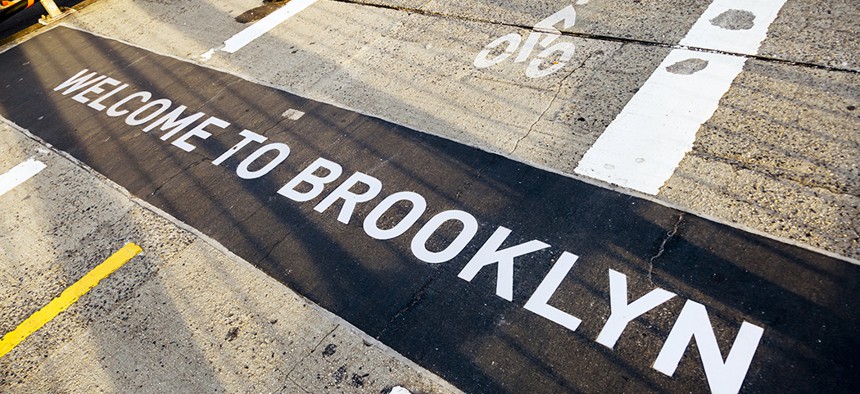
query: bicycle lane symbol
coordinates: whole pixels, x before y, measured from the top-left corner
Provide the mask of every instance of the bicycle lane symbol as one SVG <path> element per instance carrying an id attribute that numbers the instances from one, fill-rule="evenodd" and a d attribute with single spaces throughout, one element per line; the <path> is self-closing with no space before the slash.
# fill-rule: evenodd
<path id="1" fill-rule="evenodd" d="M 539 53 L 529 61 L 524 74 L 529 78 L 539 78 L 553 74 L 565 66 L 571 59 L 575 52 L 575 45 L 570 42 L 555 42 L 561 35 L 561 31 L 556 28 L 557 24 L 562 24 L 561 29 L 567 29 L 575 25 L 576 19 L 576 12 L 573 6 L 569 5 L 534 25 L 533 30 L 525 39 L 518 33 L 512 33 L 499 37 L 485 46 L 479 53 L 474 61 L 474 66 L 479 69 L 487 68 L 505 61 L 519 51 L 513 61 L 515 63 L 522 63 L 529 59 L 535 51 L 541 49 Z M 542 68 L 548 63 L 548 67 Z"/>

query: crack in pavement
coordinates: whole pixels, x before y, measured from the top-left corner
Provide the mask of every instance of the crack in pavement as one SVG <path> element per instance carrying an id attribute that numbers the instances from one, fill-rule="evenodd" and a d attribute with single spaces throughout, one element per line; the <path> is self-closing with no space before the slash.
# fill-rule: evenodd
<path id="1" fill-rule="evenodd" d="M 525 134 L 516 141 L 512 150 L 507 154 L 514 154 L 522 141 L 529 137 L 534 128 L 553 106 L 557 100 L 563 87 L 565 82 L 577 71 L 585 67 L 585 64 L 589 61 L 596 55 L 602 51 L 596 51 L 586 58 L 582 62 L 559 81 L 554 95 L 547 106 L 531 125 Z"/>
<path id="2" fill-rule="evenodd" d="M 307 358 L 311 356 L 332 333 L 340 327 L 340 324 L 335 324 L 334 328 L 333 328 L 327 333 L 323 336 L 321 338 L 316 345 L 295 364 L 285 376 L 288 380 L 289 378 L 292 382 L 291 375 Z"/>
<path id="3" fill-rule="evenodd" d="M 247 215 L 240 219 L 237 217 L 233 218 L 237 220 L 235 226 L 242 226 L 249 220 L 264 209 L 268 209 L 272 207 L 277 202 L 278 194 L 273 194 L 256 198 L 256 201 L 263 201 L 259 206 Z M 232 210 L 234 205 L 232 205 L 226 209 L 225 208 L 225 212 Z M 287 230 L 290 235 L 292 231 Z"/>
<path id="4" fill-rule="evenodd" d="M 297 387 L 304 393 L 310 394 L 312 393 L 308 391 L 292 378 L 288 376 L 287 375 L 286 379 Z"/>
<path id="5" fill-rule="evenodd" d="M 267 251 L 266 255 L 262 256 L 254 265 L 258 267 L 271 256 L 271 255 L 277 248 L 280 244 L 287 240 L 291 235 L 293 231 L 287 231 L 282 238 L 278 241 Z M 288 274 L 293 270 L 288 270 L 287 272 Z"/>
<path id="6" fill-rule="evenodd" d="M 148 196 L 155 196 L 160 190 L 177 177 L 187 172 L 193 168 L 204 162 L 208 158 L 200 156 L 200 158 L 188 166 L 180 170 L 169 177 L 163 182 L 154 190 Z"/>
<path id="7" fill-rule="evenodd" d="M 654 283 L 652 278 L 652 274 L 655 260 L 662 256 L 664 254 L 666 246 L 676 235 L 682 223 L 686 213 L 681 213 L 678 218 L 672 230 L 669 231 L 664 237 L 662 241 L 656 254 L 649 259 L 648 278 L 649 282 L 653 285 Z"/>
<path id="8" fill-rule="evenodd" d="M 436 271 L 434 275 L 419 288 L 408 304 L 399 309 L 389 320 L 380 332 L 374 339 L 380 340 L 399 317 L 407 312 L 420 302 L 423 298 L 424 294 L 431 284 L 437 280 L 443 271 L 441 269 Z"/>
<path id="9" fill-rule="evenodd" d="M 518 148 L 520 143 L 524 140 L 529 137 L 532 132 L 534 128 L 552 107 L 557 99 L 564 83 L 575 72 L 582 67 L 577 67 L 565 76 L 559 83 L 556 90 L 554 95 L 547 106 L 537 118 L 530 126 L 526 133 L 521 137 L 515 141 L 515 144 L 511 151 L 507 154 L 513 154 Z"/>
<path id="10" fill-rule="evenodd" d="M 463 193 L 467 191 L 471 190 L 472 186 L 480 179 L 481 179 L 488 169 L 493 166 L 497 164 L 497 158 L 494 156 L 485 164 L 478 168 L 475 173 L 474 177 L 470 177 L 467 181 L 463 182 L 462 186 L 459 187 L 454 196 L 454 200 L 459 201 Z"/>
<path id="11" fill-rule="evenodd" d="M 222 94 L 233 85 L 242 82 L 246 81 L 242 78 L 235 78 L 235 79 L 222 86 L 207 100 L 198 106 L 197 109 L 198 111 L 203 108 L 207 105 L 215 100 L 220 98 Z"/>

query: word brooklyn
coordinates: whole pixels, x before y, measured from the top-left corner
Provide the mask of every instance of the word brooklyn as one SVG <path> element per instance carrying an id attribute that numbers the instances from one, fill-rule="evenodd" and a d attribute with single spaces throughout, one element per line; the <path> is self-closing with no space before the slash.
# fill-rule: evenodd
<path id="1" fill-rule="evenodd" d="M 159 98 L 147 91 L 133 91 L 128 83 L 84 69 L 54 88 L 56 92 L 112 118 L 121 118 L 129 126 L 161 134 L 158 138 L 183 151 L 190 152 L 196 149 L 196 145 L 229 127 L 230 122 L 199 112 L 195 113 L 167 98 Z M 422 222 L 410 243 L 411 255 L 427 264 L 445 263 L 462 254 L 479 231 L 478 220 L 470 213 L 460 210 L 446 210 L 430 215 L 426 199 L 420 193 L 400 191 L 386 195 L 371 209 L 362 222 L 364 233 L 372 239 L 382 241 L 400 237 Z M 763 334 L 763 329 L 744 320 L 727 357 L 723 358 L 705 306 L 687 299 L 652 366 L 658 371 L 672 377 L 691 341 L 695 339 L 709 386 L 713 392 L 736 393 L 741 387 Z M 312 209 L 323 214 L 340 204 L 335 220 L 347 224 L 353 220 L 357 205 L 371 203 L 384 189 L 381 180 L 360 171 L 345 176 L 342 166 L 333 160 L 320 157 L 299 172 L 277 191 L 278 195 L 299 204 L 323 197 Z M 497 296 L 513 303 L 515 259 L 551 247 L 542 241 L 534 240 L 502 248 L 513 230 L 498 226 L 457 275 L 470 283 L 482 270 L 495 268 Z M 657 287 L 631 303 L 628 299 L 627 275 L 609 268 L 610 314 L 595 341 L 612 350 L 631 321 L 676 297 L 675 293 Z M 210 161 L 217 166 L 231 158 L 245 155 L 236 168 L 236 176 L 245 179 L 260 179 L 288 159 L 292 148 L 284 142 L 271 142 L 263 135 L 245 129 L 238 132 L 241 140 Z M 574 332 L 583 320 L 574 315 L 575 311 L 563 311 L 550 305 L 550 301 L 579 258 L 576 254 L 564 251 L 522 307 Z M 427 248 L 428 241 L 444 226 L 455 224 L 459 233 L 443 248 Z M 412 207 L 392 225 L 380 226 L 380 220 L 396 206 Z"/>

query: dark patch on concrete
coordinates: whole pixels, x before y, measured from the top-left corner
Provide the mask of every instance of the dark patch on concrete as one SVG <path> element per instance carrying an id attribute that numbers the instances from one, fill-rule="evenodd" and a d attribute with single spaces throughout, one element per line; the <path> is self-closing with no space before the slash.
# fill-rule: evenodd
<path id="1" fill-rule="evenodd" d="M 238 22 L 245 24 L 255 22 L 267 16 L 289 2 L 291 0 L 272 1 L 264 1 L 264 5 L 249 10 L 241 14 L 234 19 Z"/>
<path id="2" fill-rule="evenodd" d="M 845 108 L 849 111 L 854 111 L 856 108 L 856 106 L 850 105 Z"/>
<path id="3" fill-rule="evenodd" d="M 227 341 L 231 341 L 235 340 L 238 336 L 239 331 L 239 327 L 233 327 L 228 330 L 228 331 L 225 338 Z"/>
<path id="4" fill-rule="evenodd" d="M 695 58 L 680 61 L 665 68 L 670 73 L 681 75 L 691 75 L 706 68 L 709 62 L 706 60 Z"/>
<path id="5" fill-rule="evenodd" d="M 366 374 L 361 375 L 355 374 L 353 374 L 350 381 L 350 385 L 357 388 L 362 387 L 363 387 L 365 383 L 364 379 L 370 375 L 366 373 Z"/>
<path id="6" fill-rule="evenodd" d="M 346 365 L 339 367 L 332 375 L 333 378 L 336 385 L 337 385 L 341 384 L 344 380 L 346 376 L 347 370 Z"/>
<path id="7" fill-rule="evenodd" d="M 744 320 L 766 329 L 743 386 L 745 392 L 813 391 L 832 392 L 860 386 L 858 339 L 853 333 L 860 332 L 860 267 L 688 214 L 669 242 L 665 239 L 678 223 L 679 211 L 579 181 L 374 118 L 248 82 L 236 77 L 60 26 L 0 54 L 0 64 L 32 63 L 33 67 L 0 67 L 0 114 L 80 160 L 135 195 L 201 231 L 289 287 L 468 392 L 702 392 L 708 386 L 696 345 L 690 346 L 672 378 L 651 368 L 686 299 L 705 304 L 724 357 Z M 214 131 L 212 138 L 193 140 L 198 148 L 189 154 L 159 139 L 157 132 L 147 133 L 52 90 L 55 86 L 86 67 L 141 89 L 231 123 L 230 128 Z M 468 211 L 478 221 L 479 231 L 461 254 L 445 263 L 426 264 L 415 258 L 409 245 L 418 228 L 388 241 L 373 240 L 363 231 L 363 220 L 380 199 L 403 189 L 425 196 L 429 210 L 419 223 L 444 210 Z M 345 168 L 341 181 L 356 171 L 369 172 L 384 184 L 381 196 L 357 207 L 349 224 L 336 221 L 339 204 L 320 214 L 312 208 L 341 182 L 332 183 L 316 200 L 301 204 L 278 195 L 276 191 L 319 156 L 336 161 Z M 506 246 L 538 240 L 553 246 L 515 260 L 513 303 L 496 296 L 496 268 L 489 265 L 469 283 L 456 276 L 500 225 L 512 230 Z M 594 342 L 610 313 L 609 269 L 626 274 L 631 301 L 659 286 L 679 296 L 630 324 L 613 350 Z M 290 144 L 290 157 L 264 178 L 238 179 L 235 171 L 246 151 L 216 167 L 210 162 L 241 140 L 237 134 L 244 128 L 266 134 L 268 141 Z M 581 257 L 553 295 L 552 306 L 584 320 L 574 332 L 522 307 L 565 250 Z M 307 113 L 299 121 L 283 122 L 282 113 L 290 107 Z M 342 382 L 350 378 L 345 365 L 330 376 Z M 440 230 L 436 240 L 456 236 L 448 230 Z"/>
<path id="8" fill-rule="evenodd" d="M 754 21 L 756 17 L 752 12 L 744 10 L 728 10 L 722 13 L 710 21 L 711 24 L 718 27 L 729 30 L 748 30 L 754 27 Z"/>
<path id="9" fill-rule="evenodd" d="M 330 344 L 328 345 L 327 345 L 322 353 L 323 358 L 324 357 L 328 357 L 334 355 L 336 352 L 337 346 L 334 344 Z"/>

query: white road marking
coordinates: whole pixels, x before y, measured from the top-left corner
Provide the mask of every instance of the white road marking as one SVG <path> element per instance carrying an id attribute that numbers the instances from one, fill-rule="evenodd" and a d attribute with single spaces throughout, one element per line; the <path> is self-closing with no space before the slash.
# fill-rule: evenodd
<path id="1" fill-rule="evenodd" d="M 715 112 L 721 99 L 743 68 L 747 58 L 732 55 L 700 52 L 683 49 L 674 49 L 670 53 L 588 151 L 575 169 L 576 173 L 656 196 L 661 187 L 672 175 L 686 154 L 692 149 L 696 132 Z M 715 0 L 703 14 L 681 42 L 681 45 L 754 55 L 785 0 Z"/>
<path id="2" fill-rule="evenodd" d="M 301 117 L 305 115 L 305 112 L 294 109 L 287 109 L 282 115 L 282 117 L 287 118 L 291 120 L 297 120 L 301 118 Z"/>
<path id="3" fill-rule="evenodd" d="M 706 10 L 679 44 L 683 46 L 702 48 L 749 55 L 756 55 L 760 45 L 766 37 L 769 26 L 775 19 L 786 0 L 715 0 Z M 718 22 L 721 15 L 729 19 L 734 15 L 742 15 L 747 13 L 754 15 L 753 26 L 748 29 L 737 28 L 733 29 L 721 28 L 713 23 Z"/>
<path id="4" fill-rule="evenodd" d="M 11 190 L 35 175 L 44 169 L 46 165 L 40 161 L 33 159 L 28 159 L 28 160 L 19 164 L 0 176 L 0 196 Z"/>
<path id="5" fill-rule="evenodd" d="M 208 60 L 215 52 L 219 50 L 224 52 L 233 53 L 237 51 L 291 17 L 297 14 L 317 1 L 318 0 L 293 0 L 225 41 L 223 46 L 219 48 L 213 48 L 200 56 L 204 60 Z"/>
<path id="6" fill-rule="evenodd" d="M 510 33 L 499 37 L 485 46 L 478 54 L 473 63 L 476 68 L 480 69 L 490 67 L 506 60 L 518 50 L 521 50 L 513 61 L 518 64 L 532 58 L 525 69 L 525 75 L 529 78 L 541 78 L 554 73 L 564 67 L 573 56 L 575 52 L 575 45 L 570 42 L 562 42 L 552 43 L 562 35 L 556 26 L 567 29 L 575 25 L 577 12 L 571 4 L 564 8 L 534 25 L 532 32 L 525 39 L 518 33 Z M 506 49 L 503 53 L 490 57 L 490 55 L 504 45 Z M 543 48 L 536 54 L 538 45 Z M 549 63 L 549 67 L 542 67 Z M 550 62 L 547 58 L 554 59 Z"/>
<path id="7" fill-rule="evenodd" d="M 669 177 L 693 145 L 696 130 L 716 112 L 719 101 L 743 67 L 746 59 L 738 57 L 678 49 L 672 51 L 587 152 L 575 170 L 576 173 L 654 195 Z M 689 59 L 697 59 L 708 61 L 705 68 L 690 75 L 674 74 L 667 69 L 677 63 Z"/>

